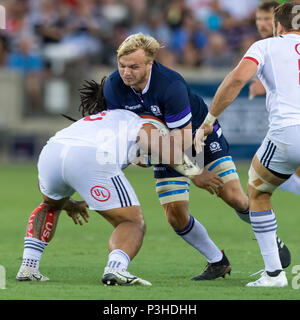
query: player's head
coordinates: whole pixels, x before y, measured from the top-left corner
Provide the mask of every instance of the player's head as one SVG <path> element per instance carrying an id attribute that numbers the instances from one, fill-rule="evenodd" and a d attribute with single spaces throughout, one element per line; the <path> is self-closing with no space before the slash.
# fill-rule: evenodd
<path id="1" fill-rule="evenodd" d="M 134 87 L 138 87 L 143 84 L 147 83 L 148 77 L 150 72 L 151 66 L 160 47 L 161 47 L 157 40 L 149 35 L 145 35 L 141 33 L 139 33 L 128 36 L 119 47 L 117 51 L 118 67 L 119 73 L 123 81 L 126 85 Z"/>
<path id="2" fill-rule="evenodd" d="M 83 117 L 84 116 L 95 114 L 104 110 L 107 110 L 106 104 L 103 92 L 104 82 L 105 84 L 106 77 L 103 77 L 100 84 L 94 81 L 95 80 L 88 81 L 86 80 L 84 85 L 79 89 L 80 95 L 80 102 L 79 111 L 81 111 Z"/>
<path id="3" fill-rule="evenodd" d="M 300 24 L 299 13 L 300 7 L 299 3 L 295 2 L 289 2 L 281 5 L 277 7 L 274 11 L 273 30 L 274 36 L 280 35 L 289 32 L 300 32 Z"/>
<path id="4" fill-rule="evenodd" d="M 279 3 L 275 1 L 267 1 L 269 2 L 264 2 L 260 4 L 256 11 L 256 23 L 257 29 L 261 37 L 264 38 L 272 37 L 273 35 L 273 16 L 275 8 L 279 6 Z"/>

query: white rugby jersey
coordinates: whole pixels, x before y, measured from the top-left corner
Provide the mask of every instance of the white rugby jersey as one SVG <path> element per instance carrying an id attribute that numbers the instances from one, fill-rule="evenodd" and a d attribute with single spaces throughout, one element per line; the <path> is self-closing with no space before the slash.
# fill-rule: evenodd
<path id="1" fill-rule="evenodd" d="M 57 132 L 53 137 L 49 139 L 48 143 L 53 142 L 57 142 L 72 146 L 76 146 L 93 147 L 97 148 L 97 153 L 99 157 L 103 155 L 105 161 L 109 163 L 117 163 L 121 165 L 126 165 L 135 158 L 137 149 L 135 148 L 138 133 L 142 126 L 149 122 L 130 111 L 117 109 L 119 110 L 108 110 L 81 119 L 67 127 Z"/>
<path id="2" fill-rule="evenodd" d="M 251 46 L 245 55 L 243 59 L 250 59 L 258 65 L 257 77 L 262 81 L 267 93 L 266 100 L 266 107 L 269 114 L 269 126 L 271 130 L 294 125 L 300 125 L 300 35 L 294 34 L 283 35 L 258 41 Z"/>

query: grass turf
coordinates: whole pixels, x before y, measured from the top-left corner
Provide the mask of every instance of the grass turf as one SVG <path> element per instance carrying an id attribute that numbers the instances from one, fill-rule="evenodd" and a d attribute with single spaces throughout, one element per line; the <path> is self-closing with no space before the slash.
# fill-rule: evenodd
<path id="1" fill-rule="evenodd" d="M 189 278 L 202 272 L 206 264 L 206 259 L 176 235 L 167 223 L 156 195 L 152 169 L 128 168 L 125 173 L 135 189 L 141 203 L 147 225 L 147 230 L 141 250 L 130 265 L 128 271 L 152 282 L 152 287 L 103 287 L 100 280 L 108 256 L 107 241 L 113 229 L 105 220 L 96 213 L 92 211 L 89 223 L 82 226 L 76 226 L 66 214 L 62 212 L 54 239 L 47 247 L 41 260 L 40 271 L 52 280 L 46 283 L 16 282 L 15 277 L 22 260 L 23 242 L 28 217 L 41 201 L 41 197 L 37 188 L 37 171 L 35 165 L 1 165 L 0 169 L 1 185 L 1 193 L 0 243 L 1 247 L 0 264 L 6 268 L 6 290 L 0 290 L 0 300 L 8 299 L 33 300 L 37 299 L 60 300 L 76 299 L 103 300 L 193 300 L 228 299 L 239 300 L 252 299 L 256 300 L 269 299 L 300 299 L 299 290 L 292 289 L 292 282 L 297 283 L 296 275 L 292 273 L 292 267 L 300 263 L 300 253 L 298 249 L 299 237 L 296 227 L 300 225 L 299 206 L 299 199 L 296 195 L 278 190 L 272 197 L 278 224 L 278 235 L 288 246 L 292 255 L 292 264 L 286 270 L 290 286 L 283 288 L 246 288 L 245 284 L 258 278 L 249 275 L 263 268 L 263 262 L 259 250 L 250 226 L 238 219 L 233 210 L 216 197 L 191 185 L 190 198 L 190 211 L 206 228 L 210 236 L 220 249 L 224 249 L 232 265 L 232 275 L 212 281 L 200 282 L 189 281 Z M 246 182 L 248 165 L 237 165 L 244 187 Z"/>

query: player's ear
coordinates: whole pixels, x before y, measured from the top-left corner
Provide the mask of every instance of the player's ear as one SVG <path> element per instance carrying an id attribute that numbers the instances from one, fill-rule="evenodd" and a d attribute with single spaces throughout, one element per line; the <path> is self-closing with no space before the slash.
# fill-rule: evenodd
<path id="1" fill-rule="evenodd" d="M 274 21 L 273 24 L 273 35 L 276 36 L 282 35 L 285 31 L 284 27 L 282 25 L 279 21 Z"/>

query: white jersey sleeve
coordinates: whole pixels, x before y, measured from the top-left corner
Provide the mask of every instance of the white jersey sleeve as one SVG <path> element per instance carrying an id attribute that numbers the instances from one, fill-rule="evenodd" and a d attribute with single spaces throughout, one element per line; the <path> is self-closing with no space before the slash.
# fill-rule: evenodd
<path id="1" fill-rule="evenodd" d="M 258 66 L 257 76 L 261 81 L 265 88 L 267 93 L 266 98 L 266 107 L 269 114 L 269 126 L 271 131 L 290 126 L 296 125 L 300 125 L 300 35 L 291 33 L 258 41 L 253 44 L 245 54 L 244 59 L 249 59 L 255 62 Z"/>
<path id="2" fill-rule="evenodd" d="M 258 73 L 261 71 L 265 62 L 265 58 L 266 46 L 267 45 L 266 41 L 263 40 L 255 42 L 252 46 L 251 44 L 251 46 L 245 54 L 243 59 L 248 59 L 256 63 L 258 67 Z"/>

